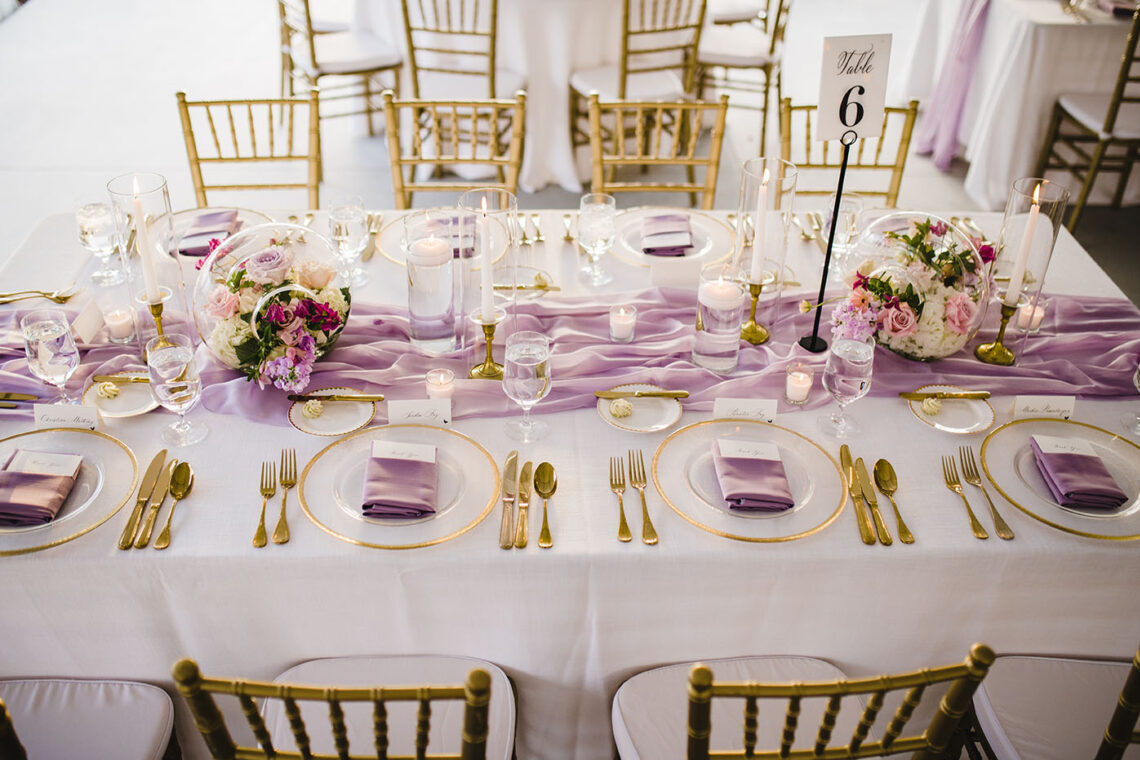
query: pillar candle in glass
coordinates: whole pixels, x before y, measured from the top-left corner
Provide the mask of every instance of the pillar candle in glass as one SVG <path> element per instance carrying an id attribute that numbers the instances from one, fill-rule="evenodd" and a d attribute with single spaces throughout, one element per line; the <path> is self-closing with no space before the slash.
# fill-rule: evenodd
<path id="1" fill-rule="evenodd" d="M 731 372 L 737 366 L 740 338 L 740 331 L 747 302 L 746 287 L 747 274 L 741 269 L 730 264 L 712 264 L 702 269 L 698 291 L 697 326 L 692 358 L 694 364 L 722 373 Z"/>
<path id="2" fill-rule="evenodd" d="M 735 264 L 748 274 L 748 283 L 774 284 L 783 268 L 787 247 L 788 232 L 798 173 L 794 165 L 778 158 L 760 157 L 746 160 L 742 166 L 735 246 Z"/>
<path id="3" fill-rule="evenodd" d="M 495 298 L 494 294 L 495 274 L 495 262 L 503 255 L 507 259 L 500 263 L 500 269 L 508 271 L 512 286 L 516 281 L 517 255 L 516 257 L 518 223 L 517 200 L 513 194 L 498 188 L 479 188 L 462 193 L 459 200 L 460 218 L 460 235 L 463 240 L 471 240 L 474 246 L 475 264 L 479 270 L 479 305 L 478 314 L 484 324 L 494 321 Z M 516 294 L 514 289 L 506 290 L 507 297 L 513 300 Z"/>
<path id="4" fill-rule="evenodd" d="M 407 271 L 410 343 L 429 354 L 448 353 L 456 348 L 457 334 L 454 252 L 455 248 L 455 215 L 452 209 L 426 209 L 408 213 L 403 219 L 404 237 L 407 248 Z"/>

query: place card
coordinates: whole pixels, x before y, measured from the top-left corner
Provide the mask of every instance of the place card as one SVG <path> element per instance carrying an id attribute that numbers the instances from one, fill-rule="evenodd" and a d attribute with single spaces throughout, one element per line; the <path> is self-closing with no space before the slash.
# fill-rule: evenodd
<path id="1" fill-rule="evenodd" d="M 1035 434 L 1031 437 L 1036 443 L 1042 454 L 1075 454 L 1087 456 L 1098 456 L 1087 440 L 1079 438 L 1067 438 Z"/>
<path id="2" fill-rule="evenodd" d="M 403 460 L 430 463 L 435 463 L 437 458 L 437 449 L 434 445 L 395 441 L 381 440 L 374 440 L 371 445 L 370 455 L 374 458 Z"/>
<path id="3" fill-rule="evenodd" d="M 34 422 L 34 428 L 39 429 L 65 427 L 95 430 L 98 419 L 98 412 L 95 406 L 43 404 L 33 404 Z"/>
<path id="4" fill-rule="evenodd" d="M 450 426 L 452 419 L 451 399 L 446 398 L 438 399 L 414 400 L 390 400 L 387 405 L 388 415 L 388 424 L 421 424 L 442 427 Z"/>
<path id="5" fill-rule="evenodd" d="M 718 398 L 714 400 L 713 418 L 733 418 L 755 420 L 771 423 L 775 420 L 777 409 L 777 400 L 771 399 Z"/>
<path id="6" fill-rule="evenodd" d="M 24 449 L 18 449 L 13 455 L 4 469 L 13 472 L 67 477 L 75 479 L 78 475 L 82 461 L 81 455 L 52 452 L 31 451 Z"/>
<path id="7" fill-rule="evenodd" d="M 849 144 L 856 139 L 878 136 L 882 134 L 888 68 L 892 37 L 888 34 L 829 37 L 824 38 L 823 58 L 815 140 L 822 141 L 840 139 Z"/>
<path id="8" fill-rule="evenodd" d="M 1013 419 L 1037 417 L 1046 417 L 1067 420 L 1073 416 L 1076 399 L 1075 396 L 1054 396 L 1020 395 L 1015 397 L 1012 410 Z"/>
<path id="9" fill-rule="evenodd" d="M 769 442 L 757 441 L 747 441 L 731 439 L 719 439 L 717 442 L 721 457 L 743 459 L 757 459 L 777 461 L 781 461 L 781 456 L 777 445 Z"/>
<path id="10" fill-rule="evenodd" d="M 100 329 L 104 327 L 104 317 L 95 300 L 91 299 L 80 311 L 73 321 L 71 327 L 74 334 L 82 343 L 92 343 Z"/>

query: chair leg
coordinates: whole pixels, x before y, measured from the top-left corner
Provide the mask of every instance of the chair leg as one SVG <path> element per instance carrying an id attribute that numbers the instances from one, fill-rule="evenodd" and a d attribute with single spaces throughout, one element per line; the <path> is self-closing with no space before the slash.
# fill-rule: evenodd
<path id="1" fill-rule="evenodd" d="M 1055 103 L 1046 139 L 1043 144 L 1035 169 L 1035 176 L 1040 177 L 1044 177 L 1048 161 L 1052 154 L 1054 145 L 1056 141 L 1062 118 L 1063 113 L 1060 107 L 1059 103 Z"/>
<path id="2" fill-rule="evenodd" d="M 764 79 L 763 103 L 761 115 L 761 130 L 760 155 L 768 155 L 767 150 L 767 134 L 769 110 L 771 82 L 771 69 L 763 66 L 760 70 Z"/>
<path id="3" fill-rule="evenodd" d="M 1125 154 L 1122 158 L 1123 163 L 1120 172 L 1120 176 L 1113 199 L 1112 204 L 1114 208 L 1120 208 L 1122 203 L 1125 190 L 1129 181 L 1132 169 L 1134 164 L 1140 157 L 1140 148 L 1133 146 L 1127 148 Z"/>
<path id="4" fill-rule="evenodd" d="M 1086 174 L 1085 180 L 1067 225 L 1070 232 L 1075 230 L 1089 195 L 1094 184 L 1102 160 L 1107 147 L 1107 142 L 1099 141 L 1093 153 L 1091 161 Z"/>
<path id="5" fill-rule="evenodd" d="M 371 87 L 371 74 L 362 75 L 363 85 L 363 94 L 365 114 L 367 121 L 367 127 L 369 136 L 374 136 L 375 134 L 373 123 L 373 113 Z"/>

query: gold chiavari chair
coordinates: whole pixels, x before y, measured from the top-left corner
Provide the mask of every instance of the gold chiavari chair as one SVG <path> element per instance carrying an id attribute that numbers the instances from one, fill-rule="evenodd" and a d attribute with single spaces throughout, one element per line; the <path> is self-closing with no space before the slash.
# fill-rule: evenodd
<path id="1" fill-rule="evenodd" d="M 347 4 L 339 0 L 321 0 L 319 4 L 320 8 L 314 8 L 314 3 L 310 2 L 311 25 L 314 35 L 349 31 L 350 27 L 349 18 L 351 11 Z M 294 93 L 292 72 L 294 68 L 291 47 L 292 42 L 287 27 L 283 24 L 279 24 L 282 39 L 281 44 L 282 61 L 281 70 L 281 98 L 293 97 Z M 331 8 L 327 15 L 321 12 Z"/>
<path id="2" fill-rule="evenodd" d="M 1076 228 L 1098 174 L 1102 172 L 1115 172 L 1120 174 L 1113 198 L 1113 207 L 1120 207 L 1129 180 L 1132 166 L 1140 160 L 1140 71 L 1135 70 L 1140 63 L 1137 53 L 1137 43 L 1140 36 L 1140 8 L 1133 15 L 1132 22 L 1114 89 L 1110 95 L 1084 92 L 1062 94 L 1055 103 L 1048 133 L 1038 160 L 1035 176 L 1045 176 L 1046 171 L 1058 169 L 1066 172 L 1083 182 L 1067 224 L 1070 231 Z M 1071 158 L 1058 150 L 1063 145 Z"/>
<path id="3" fill-rule="evenodd" d="M 883 197 L 886 208 L 896 206 L 919 102 L 912 99 L 906 108 L 886 107 L 881 136 L 862 139 L 851 145 L 844 190 L 871 197 Z M 837 140 L 821 142 L 814 141 L 812 131 L 817 105 L 792 105 L 788 97 L 780 100 L 780 124 L 781 158 L 796 165 L 799 172 L 796 195 L 827 195 L 834 192 L 843 148 Z M 812 188 L 809 170 L 824 170 L 816 173 L 820 178 L 819 189 Z M 793 135 L 797 132 L 803 135 L 803 145 L 793 147 Z M 887 175 L 886 190 L 882 189 L 883 175 Z"/>
<path id="4" fill-rule="evenodd" d="M 711 757 L 798 760 L 830 760 L 909 754 L 915 760 L 939 759 L 957 740 L 958 725 L 995 656 L 988 646 L 975 643 L 962 664 L 852 680 L 828 662 L 808 657 L 755 657 L 711 662 L 719 673 L 729 673 L 734 680 L 714 680 L 712 668 L 702 663 L 669 666 L 641 673 L 626 681 L 618 690 L 613 707 L 614 734 L 621 757 L 686 757 L 690 760 L 706 760 Z M 931 718 L 921 733 L 907 733 L 907 726 L 926 692 L 946 688 Z M 687 727 L 684 701 L 679 698 L 688 669 Z M 876 722 L 881 715 L 891 716 L 884 730 Z M 710 744 L 733 745 L 730 749 L 710 751 Z M 743 730 L 726 728 L 729 722 L 739 727 L 742 706 Z"/>
<path id="5" fill-rule="evenodd" d="M 319 208 L 320 144 L 317 90 L 312 90 L 306 99 L 279 99 L 188 101 L 184 92 L 176 93 L 197 206 L 207 207 L 207 191 L 266 190 L 306 189 L 308 208 Z M 253 181 L 237 181 L 242 175 L 253 176 Z"/>
<path id="6" fill-rule="evenodd" d="M 590 93 L 588 100 L 592 170 L 592 191 L 602 193 L 661 191 L 689 193 L 692 202 L 700 192 L 700 208 L 713 209 L 729 97 L 723 94 L 718 102 L 686 101 L 629 101 L 601 102 L 597 93 Z M 684 181 L 663 180 L 659 173 L 667 167 L 684 167 L 686 176 Z M 623 170 L 629 175 L 631 169 L 654 169 L 654 174 L 648 178 L 637 171 L 638 179 L 617 175 Z M 706 146 L 702 139 L 703 125 L 712 119 L 711 137 Z M 703 169 L 703 176 L 698 182 L 697 169 Z"/>
<path id="7" fill-rule="evenodd" d="M 26 750 L 19 740 L 11 721 L 11 717 L 3 700 L 0 698 L 0 757 L 4 760 L 26 760 Z"/>
<path id="8" fill-rule="evenodd" d="M 173 677 L 214 759 L 263 758 L 330 760 L 358 760 L 381 757 L 391 760 L 481 760 L 488 757 L 509 760 L 513 750 L 514 712 L 513 690 L 504 673 L 493 665 L 472 658 L 424 657 L 347 657 L 311 661 L 295 666 L 273 682 L 203 676 L 194 660 L 184 658 L 173 665 Z M 215 694 L 235 697 L 257 746 L 239 745 L 228 726 Z M 295 677 L 338 677 L 338 686 L 300 685 Z M 379 685 L 385 683 L 406 684 L 415 673 L 436 682 L 430 685 Z"/>
<path id="9" fill-rule="evenodd" d="M 596 91 L 603 100 L 673 100 L 690 96 L 695 90 L 696 52 L 700 42 L 705 13 L 705 0 L 622 0 L 622 38 L 619 62 L 573 72 L 570 79 L 570 125 L 573 147 L 589 143 L 588 127 L 582 124 L 584 97 Z"/>
<path id="10" fill-rule="evenodd" d="M 478 187 L 499 187 L 515 194 L 517 190 L 525 126 L 526 93 L 518 91 L 513 99 L 477 100 L 396 100 L 393 92 L 385 91 L 382 95 L 396 208 L 401 209 L 411 208 L 413 191 L 460 191 Z M 480 169 L 500 174 L 497 184 L 475 174 L 469 181 L 458 174 Z M 433 170 L 448 171 L 458 176 L 429 181 L 424 175 Z"/>
<path id="11" fill-rule="evenodd" d="M 748 23 L 759 18 L 765 13 L 767 4 L 766 0 L 707 0 L 706 16 L 709 23 L 717 25 Z"/>

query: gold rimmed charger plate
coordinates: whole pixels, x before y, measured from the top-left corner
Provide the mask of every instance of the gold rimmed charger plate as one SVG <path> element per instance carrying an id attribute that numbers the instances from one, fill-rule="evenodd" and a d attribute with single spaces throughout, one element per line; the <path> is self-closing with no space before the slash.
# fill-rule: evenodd
<path id="1" fill-rule="evenodd" d="M 1140 539 L 1140 447 L 1127 439 L 1103 429 L 1083 422 L 1046 418 L 1029 418 L 1009 422 L 993 430 L 983 442 L 980 453 L 982 469 L 993 486 L 1011 504 L 1034 519 L 1061 531 L 1097 540 L 1120 541 Z M 1034 434 L 1082 439 L 1088 442 L 1128 497 L 1128 501 L 1119 508 L 1108 510 L 1079 510 L 1060 506 L 1054 499 L 1036 465 L 1028 439 Z"/>
<path id="2" fill-rule="evenodd" d="M 346 543 L 378 549 L 412 549 L 444 543 L 471 530 L 489 515 L 497 502 L 500 484 L 499 470 L 489 452 L 469 437 L 449 429 L 422 425 L 398 424 L 368 428 L 344 437 L 321 450 L 305 466 L 298 484 L 299 499 L 305 515 L 320 529 Z M 361 513 L 361 499 L 365 467 L 373 440 L 381 440 L 432 445 L 436 447 L 439 472 L 438 504 L 435 515 L 414 520 L 365 518 Z"/>
<path id="3" fill-rule="evenodd" d="M 691 210 L 666 207 L 636 207 L 618 213 L 615 220 L 616 234 L 612 252 L 618 258 L 637 266 L 649 267 L 651 262 L 675 259 L 698 260 L 705 264 L 717 262 L 731 255 L 734 249 L 734 233 L 732 227 L 725 222 L 710 215 Z M 666 257 L 646 255 L 641 248 L 641 225 L 644 218 L 664 214 L 683 214 L 689 218 L 693 242 L 693 249 L 682 257 Z"/>
<path id="4" fill-rule="evenodd" d="M 402 267 L 406 267 L 406 259 L 407 253 L 404 240 L 403 214 L 392 220 L 382 227 L 376 237 L 376 248 L 383 257 Z M 496 252 L 491 264 L 498 263 L 505 255 L 508 248 L 508 239 L 505 226 L 497 219 L 490 219 L 491 239 L 492 249 Z M 481 267 L 481 261 L 471 268 L 478 271 Z"/>
<path id="5" fill-rule="evenodd" d="M 97 431 L 69 428 L 50 428 L 21 433 L 0 439 L 0 462 L 5 462 L 17 448 L 58 453 L 79 454 L 83 459 L 75 485 L 54 520 L 46 524 L 24 527 L 0 527 L 0 557 L 35 552 L 65 543 L 89 532 L 109 520 L 132 496 L 138 481 L 137 461 L 132 451 L 118 439 Z"/>
<path id="6" fill-rule="evenodd" d="M 677 514 L 690 523 L 715 535 L 746 542 L 769 543 L 797 540 L 820 532 L 838 518 L 847 501 L 848 491 L 838 463 L 820 446 L 799 433 L 770 423 L 735 419 L 718 419 L 691 424 L 678 430 L 665 439 L 654 454 L 652 468 L 654 484 L 662 497 Z M 724 503 L 716 478 L 712 458 L 712 443 L 722 438 L 772 443 L 779 449 L 795 506 L 783 512 L 746 512 L 730 510 Z"/>
<path id="7" fill-rule="evenodd" d="M 937 415 L 929 415 L 922 411 L 922 401 L 908 401 L 908 405 L 913 415 L 921 422 L 940 431 L 955 434 L 971 434 L 986 431 L 994 424 L 996 417 L 992 406 L 987 399 L 948 399 L 942 401 L 941 409 Z M 955 392 L 968 390 L 958 386 L 941 384 L 919 386 L 915 392 Z"/>
<path id="8" fill-rule="evenodd" d="M 274 222 L 273 218 L 262 212 L 246 208 L 230 206 L 211 207 L 184 209 L 173 213 L 172 218 L 175 237 L 180 240 L 185 231 L 191 226 L 199 214 L 224 211 L 238 211 L 238 219 L 243 223 L 238 232 L 253 226 Z"/>

